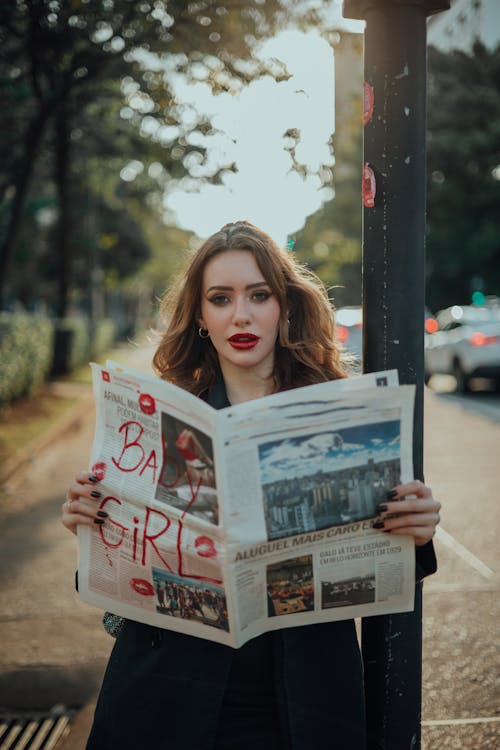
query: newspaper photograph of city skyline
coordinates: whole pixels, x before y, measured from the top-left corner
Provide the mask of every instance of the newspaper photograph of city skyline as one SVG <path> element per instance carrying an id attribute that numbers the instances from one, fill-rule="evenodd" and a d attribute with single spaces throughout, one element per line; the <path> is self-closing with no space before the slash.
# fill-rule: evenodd
<path id="1" fill-rule="evenodd" d="M 331 430 L 268 442 L 259 446 L 259 461 L 266 528 L 270 540 L 374 517 L 376 505 L 385 498 L 385 493 L 400 482 L 401 467 L 400 456 L 400 420 L 386 421 Z"/>

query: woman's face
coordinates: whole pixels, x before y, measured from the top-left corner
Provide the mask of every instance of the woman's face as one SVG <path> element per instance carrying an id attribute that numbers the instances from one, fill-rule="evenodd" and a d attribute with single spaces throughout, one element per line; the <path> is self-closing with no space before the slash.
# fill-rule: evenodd
<path id="1" fill-rule="evenodd" d="M 252 253 L 245 250 L 231 250 L 216 255 L 206 264 L 203 275 L 200 325 L 208 330 L 212 343 L 218 354 L 222 370 L 227 374 L 232 367 L 252 370 L 261 377 L 266 378 L 271 374 L 274 364 L 274 352 L 278 331 L 280 312 L 279 304 L 258 266 Z"/>

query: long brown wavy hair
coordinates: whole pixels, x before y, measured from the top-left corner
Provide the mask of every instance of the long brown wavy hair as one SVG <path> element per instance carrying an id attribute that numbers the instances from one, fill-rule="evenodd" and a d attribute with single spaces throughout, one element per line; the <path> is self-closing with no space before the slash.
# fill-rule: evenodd
<path id="1" fill-rule="evenodd" d="M 166 328 L 153 359 L 154 368 L 161 377 L 199 396 L 205 393 L 220 376 L 217 353 L 209 338 L 201 339 L 198 333 L 204 269 L 208 261 L 215 256 L 230 250 L 244 250 L 252 253 L 261 272 L 279 303 L 280 310 L 279 333 L 276 344 L 273 376 L 274 392 L 344 377 L 346 373 L 341 363 L 340 351 L 335 340 L 334 314 L 324 286 L 318 277 L 302 266 L 291 252 L 280 248 L 270 236 L 245 220 L 227 224 L 207 239 L 197 251 L 192 254 L 185 270 L 162 299 L 160 311 L 166 318 Z"/>

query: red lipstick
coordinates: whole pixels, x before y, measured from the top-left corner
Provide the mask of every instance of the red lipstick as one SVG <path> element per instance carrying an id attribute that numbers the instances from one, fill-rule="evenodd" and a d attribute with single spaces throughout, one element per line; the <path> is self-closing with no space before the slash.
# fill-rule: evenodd
<path id="1" fill-rule="evenodd" d="M 246 350 L 251 349 L 256 346 L 259 340 L 259 337 L 253 334 L 249 333 L 242 333 L 238 334 L 235 334 L 227 339 L 232 347 L 239 350 Z"/>

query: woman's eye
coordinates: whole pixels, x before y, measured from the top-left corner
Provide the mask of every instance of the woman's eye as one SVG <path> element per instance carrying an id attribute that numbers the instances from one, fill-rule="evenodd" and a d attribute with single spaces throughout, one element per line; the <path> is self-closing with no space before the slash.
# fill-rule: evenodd
<path id="1" fill-rule="evenodd" d="M 253 294 L 253 299 L 257 301 L 258 302 L 263 302 L 270 298 L 271 297 L 271 293 L 267 291 L 258 291 Z"/>
<path id="2" fill-rule="evenodd" d="M 211 302 L 216 305 L 222 305 L 226 304 L 229 300 L 228 296 L 224 294 L 218 294 L 210 298 L 210 302 Z"/>

